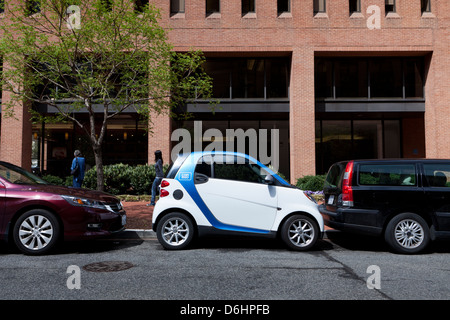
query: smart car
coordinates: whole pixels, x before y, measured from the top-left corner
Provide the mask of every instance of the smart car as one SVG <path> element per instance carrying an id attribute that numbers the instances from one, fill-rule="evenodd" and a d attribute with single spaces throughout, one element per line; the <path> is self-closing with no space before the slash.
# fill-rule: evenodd
<path id="1" fill-rule="evenodd" d="M 97 237 L 106 236 L 124 229 L 126 222 L 126 214 L 118 198 L 102 192 L 84 189 L 72 188 L 52 185 L 29 172 L 12 164 L 0 161 L 0 239 L 14 243 L 20 251 L 26 254 L 35 255 L 44 254 L 50 252 L 60 240 L 76 240 L 91 239 Z"/>
<path id="2" fill-rule="evenodd" d="M 160 197 L 155 206 L 152 219 L 154 230 L 160 243 L 166 249 L 172 250 L 188 248 L 194 238 L 209 235 L 240 235 L 279 238 L 290 248 L 299 251 L 311 249 L 324 232 L 323 219 L 319 212 L 317 203 L 303 191 L 289 184 L 263 164 L 246 154 L 223 151 L 202 151 L 179 156 L 169 169 L 160 186 Z"/>

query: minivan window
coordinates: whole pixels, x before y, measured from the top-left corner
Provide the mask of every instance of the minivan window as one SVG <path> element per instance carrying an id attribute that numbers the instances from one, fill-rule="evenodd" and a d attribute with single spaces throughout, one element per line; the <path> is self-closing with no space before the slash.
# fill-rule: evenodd
<path id="1" fill-rule="evenodd" d="M 423 164 L 424 169 L 426 178 L 430 187 L 450 187 L 450 164 Z"/>
<path id="2" fill-rule="evenodd" d="M 359 170 L 359 185 L 372 185 L 395 186 L 412 186 L 416 185 L 416 169 L 414 164 L 361 164 Z"/>

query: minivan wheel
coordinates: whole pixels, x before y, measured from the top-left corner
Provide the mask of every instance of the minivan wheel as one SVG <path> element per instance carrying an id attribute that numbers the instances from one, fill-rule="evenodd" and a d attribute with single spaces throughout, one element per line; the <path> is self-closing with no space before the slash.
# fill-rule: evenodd
<path id="1" fill-rule="evenodd" d="M 34 209 L 22 214 L 15 223 L 13 231 L 13 236 L 14 242 L 19 250 L 28 255 L 38 255 L 47 253 L 54 248 L 58 241 L 60 229 L 59 223 L 53 214 L 45 210 L 39 209 Z"/>
<path id="2" fill-rule="evenodd" d="M 192 242 L 194 235 L 194 226 L 190 218 L 186 215 L 182 213 L 174 212 L 164 216 L 158 224 L 157 231 L 157 237 L 160 243 L 165 249 L 174 250 L 178 250 L 186 248 Z"/>
<path id="3" fill-rule="evenodd" d="M 313 247 L 317 240 L 319 235 L 319 229 L 317 225 L 314 220 L 307 216 L 303 215 L 294 215 L 287 219 L 283 225 L 281 231 L 281 238 L 286 245 L 293 250 L 302 251 L 308 250 Z"/>
<path id="4" fill-rule="evenodd" d="M 389 246 L 395 251 L 399 253 L 410 254 L 417 253 L 423 250 L 428 244 L 430 240 L 430 234 L 429 227 L 425 220 L 417 214 L 411 213 L 404 213 L 394 217 L 388 224 L 385 233 L 385 239 Z"/>

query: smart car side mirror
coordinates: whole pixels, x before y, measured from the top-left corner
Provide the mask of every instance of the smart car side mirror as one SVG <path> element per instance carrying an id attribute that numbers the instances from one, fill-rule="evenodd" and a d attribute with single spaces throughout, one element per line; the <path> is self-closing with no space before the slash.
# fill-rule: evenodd
<path id="1" fill-rule="evenodd" d="M 267 175 L 264 180 L 264 183 L 269 185 L 273 185 L 275 183 L 274 178 L 272 175 Z"/>

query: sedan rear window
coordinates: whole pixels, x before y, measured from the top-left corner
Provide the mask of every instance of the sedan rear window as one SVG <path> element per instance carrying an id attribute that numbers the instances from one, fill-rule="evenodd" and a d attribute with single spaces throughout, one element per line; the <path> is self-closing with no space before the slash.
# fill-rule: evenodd
<path id="1" fill-rule="evenodd" d="M 361 164 L 359 170 L 359 185 L 373 185 L 396 186 L 412 186 L 416 185 L 416 170 L 414 164 Z"/>

